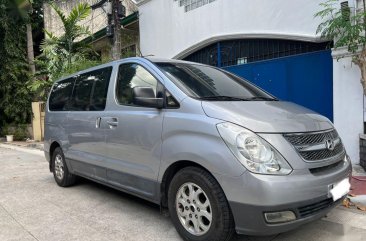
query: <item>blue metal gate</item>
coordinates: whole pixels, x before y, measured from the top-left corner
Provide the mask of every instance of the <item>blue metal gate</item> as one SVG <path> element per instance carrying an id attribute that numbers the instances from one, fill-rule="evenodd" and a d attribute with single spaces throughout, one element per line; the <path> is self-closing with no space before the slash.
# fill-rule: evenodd
<path id="1" fill-rule="evenodd" d="M 333 120 L 333 64 L 330 50 L 320 51 L 292 56 L 239 65 L 224 67 L 224 69 L 243 77 L 279 98 L 279 99 L 294 102 L 313 110 Z"/>

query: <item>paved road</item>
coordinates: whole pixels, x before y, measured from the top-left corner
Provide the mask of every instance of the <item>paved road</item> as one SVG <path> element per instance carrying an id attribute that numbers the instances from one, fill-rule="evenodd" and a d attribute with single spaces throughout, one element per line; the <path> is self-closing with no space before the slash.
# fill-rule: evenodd
<path id="1" fill-rule="evenodd" d="M 154 241 L 170 241 L 181 240 L 177 234 L 169 219 L 160 215 L 158 206 L 142 200 L 86 180 L 81 180 L 76 186 L 68 188 L 60 188 L 55 184 L 52 174 L 48 172 L 47 164 L 41 152 L 33 150 L 25 151 L 7 149 L 0 145 L 0 241 L 13 240 L 40 240 L 49 241 L 86 240 L 111 241 L 115 240 Z M 242 236 L 236 237 L 234 241 L 277 241 L 284 240 L 288 241 L 317 240 L 321 241 L 350 240 L 354 241 L 361 240 L 366 241 L 366 215 L 356 210 L 349 210 L 339 207 L 330 213 L 327 218 L 320 220 L 288 233 L 270 237 L 250 237 Z"/>

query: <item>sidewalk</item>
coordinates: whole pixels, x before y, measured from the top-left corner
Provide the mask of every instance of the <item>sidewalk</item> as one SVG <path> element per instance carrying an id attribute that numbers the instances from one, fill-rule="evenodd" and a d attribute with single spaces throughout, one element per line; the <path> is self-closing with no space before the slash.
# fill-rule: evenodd
<path id="1" fill-rule="evenodd" d="M 354 164 L 353 167 L 353 171 L 352 175 L 355 176 L 366 176 L 366 173 L 364 169 L 358 164 Z"/>
<path id="2" fill-rule="evenodd" d="M 44 150 L 44 146 L 43 142 L 33 141 L 15 141 L 11 142 L 0 142 L 0 144 L 11 146 L 15 146 L 19 147 L 35 149 L 43 151 Z"/>

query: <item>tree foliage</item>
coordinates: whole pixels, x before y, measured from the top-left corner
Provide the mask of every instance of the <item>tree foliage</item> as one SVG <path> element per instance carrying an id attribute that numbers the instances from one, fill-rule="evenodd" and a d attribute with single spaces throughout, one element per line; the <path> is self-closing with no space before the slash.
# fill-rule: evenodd
<path id="1" fill-rule="evenodd" d="M 317 27 L 317 34 L 321 34 L 322 37 L 326 39 L 334 40 L 334 48 L 347 47 L 348 51 L 353 54 L 353 62 L 360 68 L 362 77 L 361 82 L 365 95 L 366 93 L 366 21 L 365 0 L 363 0 L 363 8 L 351 14 L 351 9 L 347 8 L 341 8 L 339 0 L 328 0 L 325 2 L 320 4 L 322 10 L 315 14 L 315 17 L 322 19 L 323 22 Z"/>
<path id="2" fill-rule="evenodd" d="M 46 37 L 41 45 L 42 55 L 47 61 L 47 68 L 49 76 L 52 79 L 58 78 L 60 73 L 62 73 L 71 67 L 73 63 L 86 58 L 92 53 L 92 49 L 90 45 L 78 40 L 82 37 L 90 35 L 91 33 L 87 27 L 79 25 L 79 22 L 87 18 L 91 11 L 91 7 L 85 3 L 80 3 L 71 10 L 70 14 L 67 17 L 58 6 L 52 3 L 51 6 L 55 11 L 62 22 L 64 32 L 61 36 L 57 36 L 52 33 L 45 30 Z"/>
<path id="3" fill-rule="evenodd" d="M 26 36 L 24 20 L 16 13 L 17 8 L 16 3 L 10 0 L 0 0 L 0 83 L 0 104 L 1 108 L 0 119 L 1 125 L 5 122 L 25 123 L 29 122 L 31 114 L 31 100 L 32 96 L 25 83 L 29 80 L 28 66 L 26 56 Z"/>
<path id="4" fill-rule="evenodd" d="M 98 65 L 100 62 L 96 60 L 96 54 L 93 50 L 90 44 L 79 40 L 92 34 L 87 27 L 80 25 L 80 22 L 88 17 L 91 11 L 91 7 L 85 3 L 81 3 L 75 6 L 67 17 L 64 13 L 58 6 L 53 3 L 49 3 L 61 21 L 64 32 L 61 36 L 57 36 L 53 33 L 45 30 L 46 37 L 41 45 L 42 54 L 38 57 L 36 61 L 38 72 L 38 78 L 30 84 L 31 89 L 36 92 L 40 98 L 45 98 L 53 82 L 61 77 L 91 66 Z"/>

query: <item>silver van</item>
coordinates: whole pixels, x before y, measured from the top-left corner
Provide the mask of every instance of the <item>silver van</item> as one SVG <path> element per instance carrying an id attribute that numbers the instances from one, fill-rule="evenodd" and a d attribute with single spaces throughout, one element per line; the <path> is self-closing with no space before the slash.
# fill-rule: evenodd
<path id="1" fill-rule="evenodd" d="M 76 177 L 80 176 L 137 196 L 160 205 L 163 210 L 168 208 L 171 219 L 180 235 L 186 240 L 207 240 L 214 241 L 229 240 L 235 231 L 240 234 L 255 235 L 266 235 L 284 232 L 324 216 L 344 198 L 350 187 L 348 178 L 351 172 L 351 163 L 340 138 L 331 122 L 326 118 L 312 111 L 292 103 L 281 101 L 245 80 L 223 70 L 200 64 L 174 60 L 138 58 L 130 58 L 113 62 L 83 71 L 58 81 L 54 85 L 50 94 L 46 110 L 45 126 L 45 155 L 49 163 L 49 168 L 59 186 L 66 187 L 75 183 Z"/>

